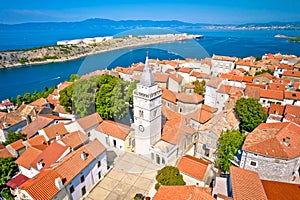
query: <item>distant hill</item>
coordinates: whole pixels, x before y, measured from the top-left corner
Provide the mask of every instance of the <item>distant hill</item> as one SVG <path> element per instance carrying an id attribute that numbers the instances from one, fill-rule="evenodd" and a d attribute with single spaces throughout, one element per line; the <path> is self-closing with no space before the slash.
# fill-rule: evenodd
<path id="1" fill-rule="evenodd" d="M 83 21 L 77 22 L 39 22 L 33 23 L 11 24 L 0 24 L 0 29 L 13 30 L 19 29 L 26 30 L 31 30 L 35 29 L 40 30 L 66 30 L 70 29 L 77 30 L 99 30 L 118 29 L 127 30 L 125 29 L 144 28 L 156 27 L 165 28 L 182 28 L 195 27 L 204 28 L 209 26 L 212 27 L 222 27 L 226 29 L 226 27 L 236 27 L 237 29 L 243 27 L 249 28 L 258 27 L 279 27 L 286 29 L 300 29 L 300 22 L 280 22 L 258 23 L 250 23 L 238 25 L 225 25 L 198 23 L 192 23 L 184 22 L 176 20 L 163 21 L 143 20 L 122 20 L 118 21 L 107 19 L 97 18 L 92 19 L 88 19 Z"/>

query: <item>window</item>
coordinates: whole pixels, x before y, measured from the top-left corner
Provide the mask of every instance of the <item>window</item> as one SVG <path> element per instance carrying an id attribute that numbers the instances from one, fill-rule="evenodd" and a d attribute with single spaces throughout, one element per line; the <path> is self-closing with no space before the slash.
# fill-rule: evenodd
<path id="1" fill-rule="evenodd" d="M 162 158 L 162 164 L 165 164 L 165 160 L 166 159 Z"/>
<path id="2" fill-rule="evenodd" d="M 81 183 L 84 182 L 85 178 L 84 179 L 84 175 L 83 175 L 80 177 Z"/>
<path id="3" fill-rule="evenodd" d="M 144 117 L 144 112 L 141 110 L 139 110 L 139 115 L 140 117 Z"/>
<path id="4" fill-rule="evenodd" d="M 151 153 L 151 159 L 154 160 L 154 153 Z"/>
<path id="5" fill-rule="evenodd" d="M 106 144 L 109 145 L 109 137 L 106 137 Z"/>
<path id="6" fill-rule="evenodd" d="M 90 132 L 88 132 L 87 135 L 89 138 L 91 136 Z"/>
<path id="7" fill-rule="evenodd" d="M 98 174 L 98 178 L 101 179 L 101 171 L 99 171 Z"/>
<path id="8" fill-rule="evenodd" d="M 253 161 L 251 161 L 250 164 L 252 166 L 257 167 L 257 162 Z"/>
<path id="9" fill-rule="evenodd" d="M 72 185 L 69 189 L 70 193 L 73 193 L 74 191 L 74 186 Z"/>
<path id="10" fill-rule="evenodd" d="M 98 161 L 98 165 L 97 163 L 98 169 L 101 165 L 101 161 Z"/>
<path id="11" fill-rule="evenodd" d="M 86 187 L 84 187 L 86 186 L 82 187 L 81 192 L 82 190 L 82 195 L 83 197 L 86 193 Z"/>

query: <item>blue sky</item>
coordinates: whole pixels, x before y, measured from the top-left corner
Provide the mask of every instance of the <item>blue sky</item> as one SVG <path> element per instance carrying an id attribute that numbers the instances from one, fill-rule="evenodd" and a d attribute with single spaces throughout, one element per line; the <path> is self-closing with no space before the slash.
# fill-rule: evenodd
<path id="1" fill-rule="evenodd" d="M 58 0 L 2 0 L 0 6 L 0 23 L 7 23 L 11 24 L 15 23 L 32 22 L 67 21 L 79 21 L 91 18 L 104 18 L 117 20 L 126 19 L 176 20 L 188 22 L 213 23 L 235 23 L 261 22 L 278 21 L 300 21 L 300 11 L 299 13 L 300 4 L 300 0 L 287 0 L 283 1 L 275 0 L 253 0 L 249 1 L 239 0 L 183 0 L 178 1 L 176 0 L 151 0 L 146 1 L 120 0 L 111 0 L 107 1 L 99 0 L 72 0 L 68 1 Z"/>

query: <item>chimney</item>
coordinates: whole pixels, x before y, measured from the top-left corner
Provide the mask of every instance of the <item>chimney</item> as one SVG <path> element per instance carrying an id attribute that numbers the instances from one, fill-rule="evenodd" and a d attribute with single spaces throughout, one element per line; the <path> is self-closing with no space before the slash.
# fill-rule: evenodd
<path id="1" fill-rule="evenodd" d="M 64 187 L 62 181 L 63 180 L 59 177 L 55 179 L 55 186 L 60 190 Z"/>
<path id="2" fill-rule="evenodd" d="M 82 160 L 86 160 L 87 156 L 87 153 L 83 151 L 81 154 L 81 156 Z"/>
<path id="3" fill-rule="evenodd" d="M 44 167 L 43 158 L 39 160 L 37 164 L 37 168 L 39 171 Z"/>
<path id="4" fill-rule="evenodd" d="M 56 140 L 60 140 L 61 138 L 61 137 L 58 133 L 57 131 L 56 134 Z"/>
<path id="5" fill-rule="evenodd" d="M 283 140 L 284 144 L 289 147 L 290 145 L 290 137 L 285 137 Z"/>
<path id="6" fill-rule="evenodd" d="M 3 122 L 3 125 L 4 129 L 10 128 L 9 127 L 7 122 Z"/>

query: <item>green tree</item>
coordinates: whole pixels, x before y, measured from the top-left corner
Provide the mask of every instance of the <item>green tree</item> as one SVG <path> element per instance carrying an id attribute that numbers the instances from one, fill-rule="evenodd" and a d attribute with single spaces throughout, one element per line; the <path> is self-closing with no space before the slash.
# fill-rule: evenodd
<path id="1" fill-rule="evenodd" d="M 157 182 L 155 186 L 155 189 L 158 190 L 161 185 L 169 185 L 173 186 L 178 185 L 184 185 L 186 184 L 183 179 L 183 177 L 178 169 L 178 168 L 171 166 L 167 166 L 158 171 L 156 178 Z"/>
<path id="2" fill-rule="evenodd" d="M 133 105 L 133 90 L 135 90 L 137 85 L 137 81 L 133 81 L 135 82 L 131 82 L 128 87 L 125 98 L 125 101 L 129 103 L 129 105 Z"/>
<path id="3" fill-rule="evenodd" d="M 231 162 L 234 158 L 235 154 L 236 155 L 239 148 L 242 144 L 245 138 L 245 136 L 241 134 L 238 130 L 233 130 L 235 131 L 227 131 L 222 134 L 218 141 L 219 142 L 219 146 L 217 150 L 218 157 L 216 162 L 216 166 L 220 168 L 223 172 L 229 172 L 230 166 L 231 166 Z"/>
<path id="4" fill-rule="evenodd" d="M 70 81 L 73 82 L 76 80 L 77 80 L 81 77 L 77 74 L 71 74 L 70 77 Z"/>
<path id="5" fill-rule="evenodd" d="M 7 145 L 16 141 L 20 139 L 23 139 L 24 137 L 24 135 L 20 133 L 17 133 L 10 131 L 7 136 L 8 137 L 7 141 L 3 144 Z"/>
<path id="6" fill-rule="evenodd" d="M 257 55 L 255 59 L 255 61 L 257 61 L 261 60 L 261 56 L 259 55 Z"/>
<path id="7" fill-rule="evenodd" d="M 120 80 L 116 86 L 114 88 L 112 92 L 111 100 L 111 104 L 112 110 L 113 118 L 117 120 L 122 120 L 120 119 L 124 118 L 127 113 L 128 109 L 128 103 L 127 105 L 125 99 L 126 87 L 128 86 L 126 82 Z"/>
<path id="8" fill-rule="evenodd" d="M 62 105 L 67 112 L 72 113 L 72 102 L 73 104 L 72 100 L 73 88 L 73 84 L 71 85 L 59 92 L 60 96 L 59 101 L 60 101 L 60 105 Z"/>
<path id="9" fill-rule="evenodd" d="M 254 130 L 260 123 L 264 122 L 267 118 L 267 114 L 258 100 L 253 98 L 240 98 L 236 103 L 235 109 L 239 117 L 241 122 L 240 125 L 241 130 L 244 131 L 250 132 Z"/>
<path id="10" fill-rule="evenodd" d="M 13 175 L 13 173 L 17 170 L 17 166 L 14 161 L 14 158 L 8 157 L 10 158 L 0 158 L 0 187 L 3 187 L 6 183 L 7 182 L 9 177 Z"/>
<path id="11" fill-rule="evenodd" d="M 16 99 L 17 107 L 18 107 L 22 104 L 23 100 L 23 97 L 20 95 L 18 95 Z"/>
<path id="12" fill-rule="evenodd" d="M 31 98 L 31 94 L 28 92 L 29 93 L 25 93 L 23 97 L 23 102 L 28 103 L 32 102 Z"/>
<path id="13" fill-rule="evenodd" d="M 206 87 L 206 82 L 204 80 L 202 81 L 197 80 L 193 82 L 194 86 L 195 86 L 194 91 L 196 94 L 204 95 Z"/>

